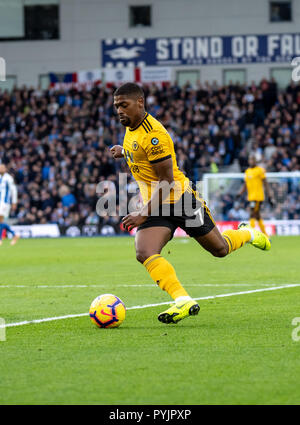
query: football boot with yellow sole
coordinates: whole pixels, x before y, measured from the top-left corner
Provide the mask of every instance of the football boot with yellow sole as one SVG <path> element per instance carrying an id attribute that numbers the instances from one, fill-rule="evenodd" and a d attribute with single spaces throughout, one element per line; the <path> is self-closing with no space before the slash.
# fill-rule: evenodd
<path id="1" fill-rule="evenodd" d="M 193 316 L 198 314 L 200 310 L 200 307 L 196 301 L 192 300 L 189 301 L 181 302 L 171 306 L 170 308 L 163 312 L 159 314 L 158 319 L 160 321 L 167 324 L 172 323 L 176 323 L 185 318 L 189 316 Z"/>
<path id="2" fill-rule="evenodd" d="M 255 229 L 249 225 L 245 223 L 241 223 L 238 227 L 238 229 L 246 229 L 250 231 L 252 238 L 252 240 L 248 242 L 255 247 L 266 251 L 271 249 L 271 243 L 269 239 L 265 234 L 260 231 Z"/>

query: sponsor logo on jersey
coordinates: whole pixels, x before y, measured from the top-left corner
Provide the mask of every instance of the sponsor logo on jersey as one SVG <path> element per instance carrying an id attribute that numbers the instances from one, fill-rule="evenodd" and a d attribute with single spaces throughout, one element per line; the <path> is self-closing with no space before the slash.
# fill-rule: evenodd
<path id="1" fill-rule="evenodd" d="M 163 154 L 164 152 L 164 150 L 162 146 L 155 146 L 151 148 L 151 152 L 153 156 L 154 155 Z"/>
<path id="2" fill-rule="evenodd" d="M 155 138 L 155 137 L 151 139 L 151 141 L 152 145 L 156 146 L 159 142 L 158 138 Z"/>

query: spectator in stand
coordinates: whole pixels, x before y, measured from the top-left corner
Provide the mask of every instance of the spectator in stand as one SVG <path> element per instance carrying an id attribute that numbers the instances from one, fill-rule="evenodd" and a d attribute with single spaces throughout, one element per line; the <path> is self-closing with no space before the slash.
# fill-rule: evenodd
<path id="1" fill-rule="evenodd" d="M 242 207 L 239 202 L 235 202 L 234 205 L 234 207 L 228 211 L 228 216 L 229 220 L 236 221 L 241 221 L 248 220 L 249 216 L 249 215 Z"/>
<path id="2" fill-rule="evenodd" d="M 117 173 L 128 171 L 123 161 L 113 162 L 108 147 L 121 142 L 124 130 L 116 118 L 113 109 L 112 97 L 115 87 L 95 86 L 90 90 L 74 86 L 43 91 L 24 87 L 20 89 L 16 88 L 10 93 L 0 91 L 0 161 L 6 164 L 9 172 L 14 175 L 18 188 L 20 202 L 15 217 L 19 224 L 34 223 L 84 224 L 93 221 L 97 200 L 96 187 L 101 179 L 115 181 Z M 231 83 L 227 86 L 219 86 L 214 82 L 180 87 L 176 84 L 150 85 L 144 87 L 148 105 L 148 111 L 164 124 L 174 140 L 180 167 L 190 179 L 199 180 L 204 172 L 224 171 L 237 164 L 243 172 L 247 166 L 247 157 L 253 151 L 268 171 L 300 171 L 300 84 L 291 83 L 285 91 L 279 93 L 275 81 L 263 80 L 260 84 L 238 85 Z M 62 187 L 67 187 L 69 192 L 61 197 Z M 297 217 L 299 208 L 289 213 Z M 104 224 L 104 218 L 99 216 L 99 225 Z M 227 215 L 229 210 L 226 202 L 225 210 Z M 114 229 L 119 228 L 114 221 Z"/>

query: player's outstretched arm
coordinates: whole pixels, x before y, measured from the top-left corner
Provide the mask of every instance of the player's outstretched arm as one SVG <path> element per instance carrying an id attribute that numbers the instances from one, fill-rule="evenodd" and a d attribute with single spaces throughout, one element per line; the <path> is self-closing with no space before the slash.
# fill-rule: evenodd
<path id="1" fill-rule="evenodd" d="M 237 197 L 243 196 L 241 195 L 246 192 L 246 184 L 244 183 L 240 191 L 238 192 Z"/>
<path id="2" fill-rule="evenodd" d="M 17 198 L 18 196 L 17 187 L 13 179 L 12 177 L 9 183 L 11 192 L 11 196 L 12 202 L 11 207 L 12 211 L 15 211 L 17 207 Z"/>
<path id="3" fill-rule="evenodd" d="M 267 180 L 268 179 L 264 179 L 263 184 L 264 184 L 264 188 L 268 198 L 270 204 L 273 208 L 275 206 L 275 202 L 272 192 L 270 188 L 270 186 Z"/>

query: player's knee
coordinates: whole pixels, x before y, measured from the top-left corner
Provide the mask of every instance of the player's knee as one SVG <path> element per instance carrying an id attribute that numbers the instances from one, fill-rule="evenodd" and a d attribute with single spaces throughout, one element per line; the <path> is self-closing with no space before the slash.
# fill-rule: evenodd
<path id="1" fill-rule="evenodd" d="M 152 255 L 147 252 L 147 251 L 140 250 L 136 252 L 136 257 L 137 261 L 141 263 L 142 264 Z"/>
<path id="2" fill-rule="evenodd" d="M 228 253 L 228 246 L 227 248 L 224 244 L 223 246 L 221 246 L 215 249 L 211 252 L 213 256 L 221 258 L 226 256 Z"/>

